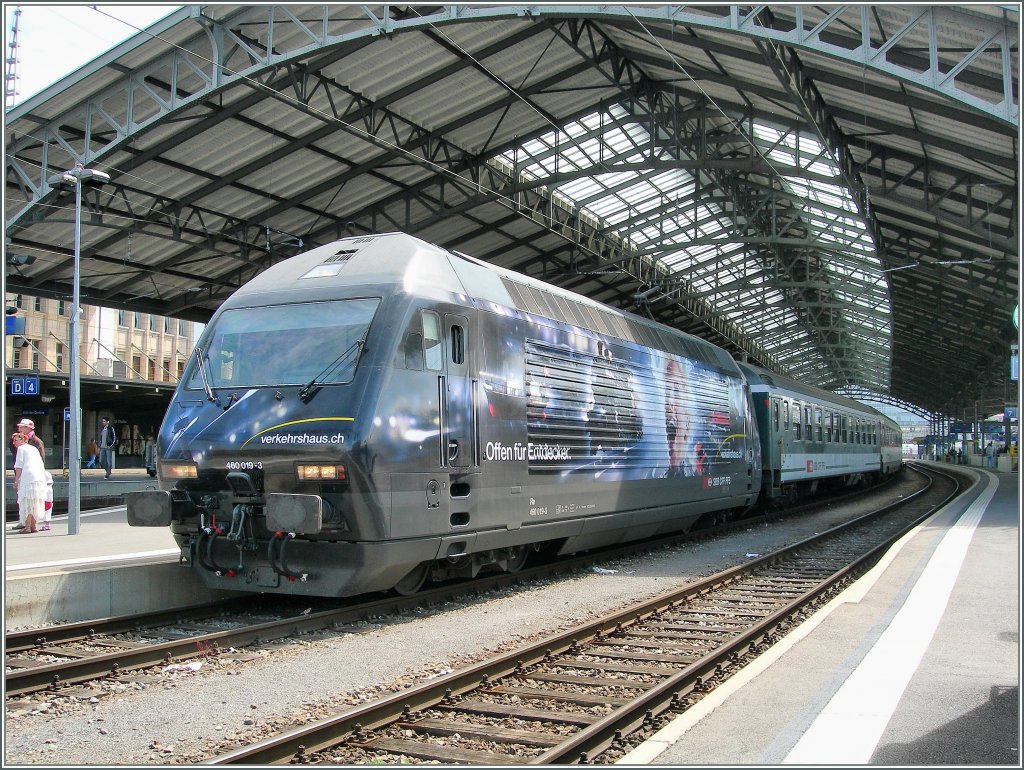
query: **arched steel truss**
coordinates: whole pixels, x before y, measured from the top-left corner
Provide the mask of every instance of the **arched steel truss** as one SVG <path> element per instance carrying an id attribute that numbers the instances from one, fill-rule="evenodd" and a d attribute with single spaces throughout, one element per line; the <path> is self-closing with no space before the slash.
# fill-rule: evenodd
<path id="1" fill-rule="evenodd" d="M 771 100 L 780 85 L 793 102 L 800 120 L 774 119 L 778 135 L 796 137 L 810 128 L 880 251 L 874 270 L 854 291 L 871 292 L 879 276 L 899 296 L 900 281 L 984 303 L 999 299 L 988 281 L 975 282 L 971 266 L 958 275 L 947 265 L 980 263 L 1017 251 L 1016 180 L 970 173 L 878 143 L 866 163 L 840 122 L 852 117 L 820 95 L 820 83 L 849 87 L 837 74 L 807 67 L 798 53 L 816 53 L 935 95 L 935 102 L 902 92 L 921 109 L 943 117 L 945 99 L 1014 134 L 1018 124 L 1016 22 L 966 7 L 889 6 L 884 33 L 872 6 L 836 6 L 812 14 L 802 6 L 549 6 L 441 7 L 351 6 L 342 18 L 331 5 L 298 17 L 291 6 L 260 6 L 259 34 L 246 34 L 229 10 L 186 7 L 146 31 L 168 44 L 190 43 L 149 57 L 143 34 L 108 54 L 90 68 L 10 111 L 6 162 L 8 246 L 31 245 L 18 234 L 40 219 L 56 197 L 46 181 L 53 173 L 128 152 L 135 168 L 160 157 L 172 144 L 196 137 L 264 100 L 278 101 L 323 123 L 312 133 L 278 139 L 310 147 L 338 130 L 374 146 L 377 157 L 302 191 L 310 200 L 402 159 L 432 173 L 394 198 L 342 217 L 309 208 L 317 225 L 297 235 L 266 224 L 303 202 L 260 194 L 265 203 L 251 219 L 203 204 L 216 190 L 242 186 L 262 157 L 210 180 L 194 198 L 166 195 L 124 177 L 84 201 L 94 225 L 111 231 L 86 249 L 89 260 L 125 266 L 110 250 L 125 236 L 118 215 L 140 222 L 150 238 L 202 242 L 205 256 L 223 259 L 216 271 L 196 271 L 173 249 L 144 270 L 188 288 L 149 305 L 128 275 L 105 289 L 114 305 L 132 305 L 165 314 L 200 317 L 251 275 L 308 243 L 382 227 L 419 230 L 462 211 L 468 218 L 483 202 L 499 202 L 511 219 L 528 219 L 564 243 L 514 265 L 586 293 L 643 297 L 633 303 L 661 320 L 710 337 L 758 363 L 800 375 L 800 363 L 781 363 L 787 349 L 775 337 L 811 328 L 816 349 L 832 370 L 821 384 L 861 383 L 883 389 L 889 386 L 889 358 L 870 348 L 915 337 L 903 310 L 873 303 L 851 325 L 849 301 L 838 293 L 818 231 L 808 226 L 807 200 L 790 188 L 763 181 L 791 174 L 813 181 L 808 154 L 796 154 L 791 166 L 773 157 L 756 131 L 766 117 L 748 105 L 682 97 L 648 77 L 643 58 L 696 29 L 748 37 L 777 80 L 773 90 L 750 83 L 744 87 Z M 634 153 L 604 157 L 602 171 L 691 169 L 710 195 L 730 198 L 720 215 L 731 224 L 726 235 L 707 236 L 695 222 L 687 243 L 712 247 L 740 244 L 757 258 L 734 284 L 769 279 L 798 315 L 761 337 L 739 328 L 715 301 L 726 287 L 700 288 L 686 268 L 666 266 L 663 246 L 638 247 L 625 228 L 609 226 L 550 192 L 594 169 L 567 170 L 530 181 L 522 171 L 535 155 L 510 165 L 495 154 L 479 154 L 451 139 L 451 132 L 425 127 L 321 74 L 324 66 L 378 40 L 415 32 L 437 36 L 448 26 L 526 19 L 551 26 L 612 84 L 623 122 L 647 127 L 652 142 L 638 162 Z M 881 190 L 887 201 L 940 219 L 950 231 L 878 217 L 870 190 Z M 627 54 L 601 31 L 601 23 L 625 23 L 651 37 L 647 55 Z M 12 281 L 20 290 L 60 294 L 64 266 Z M 925 391 L 916 377 L 897 356 L 896 375 L 907 394 Z M 141 139 L 192 111 L 180 132 L 142 146 Z M 864 323 L 873 312 L 887 330 L 881 342 L 862 341 Z M 543 91 L 544 81 L 527 89 L 509 89 L 506 108 Z M 999 169 L 1007 159 L 978 146 L 972 160 Z M 685 77 L 687 68 L 670 54 L 658 66 Z M 943 194 L 917 194 L 952 177 L 957 183 Z M 124 72 L 104 67 L 137 54 L 140 61 Z M 493 44 L 506 47 L 531 33 L 527 27 Z M 714 53 L 721 43 L 693 36 L 692 44 Z M 219 97 L 241 87 L 249 93 L 216 107 Z M 925 322 L 963 331 L 940 313 Z M 874 121 L 873 127 L 906 134 L 906 129 Z M 194 119 L 196 108 L 210 109 L 208 119 Z M 959 46 L 942 45 L 954 30 Z M 1002 350 L 993 340 L 989 365 Z M 522 139 L 543 137 L 544 126 Z M 958 215 L 943 206 L 954 200 Z"/>

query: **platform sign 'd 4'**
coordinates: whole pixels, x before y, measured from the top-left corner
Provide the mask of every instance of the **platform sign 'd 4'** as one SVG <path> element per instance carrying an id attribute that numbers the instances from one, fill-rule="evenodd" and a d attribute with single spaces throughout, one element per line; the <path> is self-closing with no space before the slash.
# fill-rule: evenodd
<path id="1" fill-rule="evenodd" d="M 39 394 L 39 378 L 36 376 L 27 376 L 25 377 L 12 377 L 10 380 L 10 395 L 15 396 L 35 396 Z"/>

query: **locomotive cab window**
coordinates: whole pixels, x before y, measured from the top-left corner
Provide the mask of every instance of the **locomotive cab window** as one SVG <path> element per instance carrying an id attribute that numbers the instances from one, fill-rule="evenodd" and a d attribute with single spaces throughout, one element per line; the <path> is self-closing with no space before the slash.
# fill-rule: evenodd
<path id="1" fill-rule="evenodd" d="M 228 309 L 207 330 L 192 356 L 187 382 L 190 389 L 247 387 L 301 385 L 314 380 L 321 385 L 337 384 L 351 381 L 358 363 L 360 350 L 380 301 L 376 298 L 357 299 Z"/>

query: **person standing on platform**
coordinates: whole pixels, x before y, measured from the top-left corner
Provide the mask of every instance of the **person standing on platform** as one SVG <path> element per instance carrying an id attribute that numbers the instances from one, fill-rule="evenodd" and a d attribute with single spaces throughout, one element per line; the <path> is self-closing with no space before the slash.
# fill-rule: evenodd
<path id="1" fill-rule="evenodd" d="M 44 507 L 44 514 L 42 526 L 39 528 L 43 531 L 47 531 L 51 529 L 51 522 L 53 503 L 53 480 L 52 476 L 48 471 L 44 471 L 47 486 Z"/>
<path id="2" fill-rule="evenodd" d="M 15 472 L 13 486 L 18 498 L 20 533 L 36 533 L 45 521 L 45 501 L 47 492 L 46 473 L 40 453 L 21 433 L 15 433 L 10 440 L 16 449 Z"/>
<path id="3" fill-rule="evenodd" d="M 108 418 L 104 417 L 101 420 L 101 427 L 99 437 L 100 465 L 105 471 L 104 479 L 109 479 L 111 475 L 113 462 L 113 450 L 117 443 L 117 438 L 116 433 Z"/>
<path id="4" fill-rule="evenodd" d="M 16 427 L 17 433 L 23 436 L 30 445 L 35 447 L 45 462 L 45 447 L 43 441 L 34 433 L 34 422 L 26 418 L 20 421 Z M 13 444 L 13 436 L 9 446 L 13 455 L 17 455 L 17 449 Z"/>

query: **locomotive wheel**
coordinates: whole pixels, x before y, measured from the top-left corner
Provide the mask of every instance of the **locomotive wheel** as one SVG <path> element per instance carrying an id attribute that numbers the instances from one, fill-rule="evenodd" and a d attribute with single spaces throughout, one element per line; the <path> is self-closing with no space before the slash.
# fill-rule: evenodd
<path id="1" fill-rule="evenodd" d="M 416 593 L 422 588 L 426 581 L 429 571 L 429 563 L 426 562 L 419 565 L 412 570 L 393 587 L 394 592 L 401 596 L 410 596 Z"/>
<path id="2" fill-rule="evenodd" d="M 522 570 L 529 556 L 529 549 L 525 546 L 517 546 L 508 549 L 508 556 L 506 560 L 506 571 L 510 573 L 516 573 Z"/>

